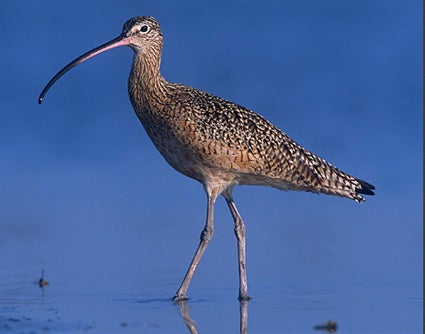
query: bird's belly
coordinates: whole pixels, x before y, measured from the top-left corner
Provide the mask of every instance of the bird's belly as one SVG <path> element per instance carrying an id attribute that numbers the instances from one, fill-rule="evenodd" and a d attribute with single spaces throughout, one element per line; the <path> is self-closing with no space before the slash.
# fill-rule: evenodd
<path id="1" fill-rule="evenodd" d="M 156 145 L 157 148 L 166 161 L 175 169 L 181 173 L 191 178 L 201 181 L 202 179 L 201 165 L 196 157 L 188 150 L 183 149 L 180 147 L 167 145 L 166 147 L 164 146 Z"/>
<path id="2" fill-rule="evenodd" d="M 205 185 L 208 184 L 221 184 L 225 188 L 229 185 L 236 183 L 237 175 L 237 171 L 232 168 L 232 160 L 234 160 L 230 153 L 225 150 L 219 150 L 213 147 L 210 142 L 190 141 L 188 136 L 184 137 L 184 141 L 180 136 L 174 136 L 172 131 L 159 131 L 155 133 L 148 133 L 155 146 L 167 162 L 175 169 L 181 173 L 200 182 Z"/>

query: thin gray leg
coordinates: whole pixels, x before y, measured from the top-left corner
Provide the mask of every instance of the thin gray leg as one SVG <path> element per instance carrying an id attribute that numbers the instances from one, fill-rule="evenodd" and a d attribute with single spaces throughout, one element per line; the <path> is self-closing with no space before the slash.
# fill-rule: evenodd
<path id="1" fill-rule="evenodd" d="M 198 247 L 190 265 L 183 280 L 181 285 L 177 291 L 173 299 L 177 301 L 183 300 L 187 299 L 186 293 L 194 273 L 207 247 L 209 242 L 212 238 L 214 231 L 214 206 L 217 195 L 215 194 L 211 195 L 207 193 L 208 200 L 207 209 L 207 215 L 205 227 L 201 233 L 199 246 Z"/>
<path id="2" fill-rule="evenodd" d="M 248 332 L 247 325 L 248 327 L 248 305 L 249 301 L 247 300 L 241 300 L 240 303 L 240 334 L 247 334 Z"/>
<path id="3" fill-rule="evenodd" d="M 246 267 L 246 247 L 245 243 L 246 237 L 245 238 L 246 232 L 245 225 L 237 209 L 230 190 L 223 193 L 231 213 L 234 220 L 235 226 L 234 231 L 237 239 L 238 247 L 239 276 L 239 300 L 242 301 L 249 300 L 247 280 Z"/>

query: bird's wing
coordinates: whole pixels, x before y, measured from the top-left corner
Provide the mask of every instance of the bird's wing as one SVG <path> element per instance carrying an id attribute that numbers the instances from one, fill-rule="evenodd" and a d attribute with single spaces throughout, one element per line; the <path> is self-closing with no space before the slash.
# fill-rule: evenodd
<path id="1" fill-rule="evenodd" d="M 191 147 L 206 166 L 237 175 L 241 183 L 248 184 L 263 184 L 282 189 L 290 189 L 324 193 L 348 197 L 360 202 L 365 200 L 360 194 L 373 194 L 371 185 L 346 174 L 318 156 L 310 152 L 298 144 L 262 116 L 242 106 L 200 91 L 193 93 L 192 89 L 190 103 L 190 121 L 185 120 L 193 126 L 192 137 L 188 135 Z"/>

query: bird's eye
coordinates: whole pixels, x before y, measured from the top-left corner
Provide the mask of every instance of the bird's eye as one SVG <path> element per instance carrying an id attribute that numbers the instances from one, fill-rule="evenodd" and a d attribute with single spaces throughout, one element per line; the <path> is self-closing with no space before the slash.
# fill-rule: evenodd
<path id="1" fill-rule="evenodd" d="M 145 33 L 147 33 L 149 31 L 149 27 L 147 25 L 143 25 L 142 27 L 141 25 L 140 32 Z"/>

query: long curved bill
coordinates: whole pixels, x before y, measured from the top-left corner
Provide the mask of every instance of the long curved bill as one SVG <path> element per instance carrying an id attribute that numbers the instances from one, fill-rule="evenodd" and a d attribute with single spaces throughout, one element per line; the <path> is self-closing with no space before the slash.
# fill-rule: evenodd
<path id="1" fill-rule="evenodd" d="M 91 58 L 101 53 L 116 47 L 124 46 L 129 44 L 129 38 L 125 34 L 121 34 L 121 35 L 104 44 L 101 45 L 85 53 L 72 61 L 64 67 L 50 80 L 42 91 L 38 99 L 38 103 L 41 104 L 43 101 L 44 97 L 48 91 L 58 79 L 62 77 L 63 75 L 74 67 L 90 58 Z"/>

